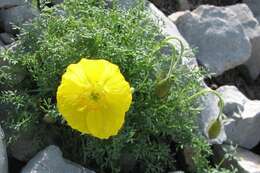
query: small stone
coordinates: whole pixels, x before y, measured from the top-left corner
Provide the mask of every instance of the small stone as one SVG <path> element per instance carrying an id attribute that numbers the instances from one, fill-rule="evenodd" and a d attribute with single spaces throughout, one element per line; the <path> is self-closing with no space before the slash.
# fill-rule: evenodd
<path id="1" fill-rule="evenodd" d="M 0 128 L 0 172 L 3 173 L 8 173 L 8 162 L 6 150 L 6 146 L 4 142 L 4 136 L 5 136 L 3 131 L 1 127 Z"/>
<path id="2" fill-rule="evenodd" d="M 51 145 L 40 152 L 30 160 L 26 166 L 22 169 L 21 173 L 71 173 L 96 173 L 77 164 L 65 159 L 62 157 L 62 153 L 58 147 L 53 145 Z"/>
<path id="3" fill-rule="evenodd" d="M 259 123 L 260 125 L 260 101 L 256 100 L 250 100 L 241 93 L 236 87 L 232 86 L 222 86 L 217 90 L 222 96 L 224 100 L 224 112 L 226 116 L 230 119 L 225 125 L 225 131 L 228 139 L 233 143 L 245 148 L 250 149 L 257 145 L 260 141 L 260 133 L 259 135 L 260 128 Z"/>
<path id="4" fill-rule="evenodd" d="M 3 42 L 0 41 L 0 55 L 1 57 L 4 51 L 5 51 L 5 47 L 3 46 L 5 46 Z M 2 56 L 0 59 L 0 67 L 4 65 L 7 65 L 7 62 L 2 59 Z"/>
<path id="5" fill-rule="evenodd" d="M 11 34 L 7 33 L 0 33 L 0 40 L 6 45 L 8 45 L 14 42 L 14 38 Z"/>
<path id="6" fill-rule="evenodd" d="M 23 161 L 27 161 L 31 158 L 41 149 L 35 138 L 31 135 L 23 135 L 19 137 L 14 143 L 10 145 L 9 149 L 12 156 L 18 160 Z"/>
<path id="7" fill-rule="evenodd" d="M 248 38 L 244 32 L 243 27 L 240 21 L 236 18 L 236 14 L 232 10 L 225 7 L 218 7 L 207 5 L 200 6 L 192 12 L 187 12 L 182 15 L 178 17 L 177 21 L 175 22 L 180 32 L 192 47 L 198 48 L 198 52 L 196 56 L 199 63 L 206 67 L 213 74 L 211 75 L 217 76 L 222 74 L 226 71 L 244 63 L 250 58 L 251 54 L 251 44 Z"/>
<path id="8" fill-rule="evenodd" d="M 260 173 L 260 156 L 253 153 L 252 152 L 245 149 L 239 147 L 234 150 L 236 151 L 233 151 L 232 147 L 231 147 L 227 145 L 221 145 L 217 146 L 214 146 L 214 151 L 215 159 L 217 162 L 218 163 L 223 159 L 225 154 L 233 153 L 233 158 L 229 158 L 232 160 L 225 160 L 222 166 L 226 167 L 227 168 L 231 168 L 231 166 L 237 168 L 239 173 Z"/>
<path id="9" fill-rule="evenodd" d="M 191 171 L 196 169 L 196 166 L 193 159 L 194 154 L 194 150 L 193 148 L 188 146 L 184 146 L 183 152 L 183 156 L 184 156 L 185 163 L 187 166 L 187 170 Z"/>
<path id="10" fill-rule="evenodd" d="M 18 33 L 18 30 L 14 29 L 13 26 L 14 25 L 20 27 L 27 21 L 28 21 L 39 15 L 39 12 L 35 9 L 28 5 L 21 5 L 23 6 L 18 6 L 11 8 L 5 9 L 0 11 L 0 18 L 2 22 L 3 26 L 2 27 L 4 30 L 6 32 L 14 35 Z"/>

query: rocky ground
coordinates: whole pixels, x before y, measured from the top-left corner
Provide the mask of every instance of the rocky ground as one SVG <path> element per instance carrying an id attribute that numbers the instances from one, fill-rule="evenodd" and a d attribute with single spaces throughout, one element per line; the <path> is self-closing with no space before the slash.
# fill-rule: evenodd
<path id="1" fill-rule="evenodd" d="M 228 5 L 224 7 L 220 7 L 209 5 L 201 5 L 195 0 L 186 1 L 184 0 L 179 3 L 175 1 L 166 1 L 152 0 L 161 10 L 170 15 L 166 16 L 152 4 L 147 5 L 153 19 L 165 21 L 160 26 L 165 35 L 179 37 L 186 45 L 197 50 L 195 56 L 198 63 L 209 70 L 208 78 L 205 79 L 205 88 L 210 87 L 218 91 L 223 97 L 225 103 L 224 108 L 224 113 L 228 119 L 225 123 L 223 128 L 224 130 L 217 141 L 211 141 L 218 144 L 214 146 L 215 155 L 215 159 L 220 160 L 231 147 L 231 143 L 238 146 L 234 159 L 230 162 L 224 163 L 228 167 L 232 162 L 238 168 L 240 172 L 251 173 L 260 173 L 260 153 L 259 149 L 260 135 L 260 91 L 260 24 L 260 1 L 256 0 L 232 1 L 210 1 L 213 5 Z M 22 173 L 42 173 L 48 170 L 51 172 L 60 172 L 64 173 L 79 172 L 89 173 L 93 172 L 77 164 L 63 158 L 60 149 L 55 146 L 49 146 L 37 154 L 37 149 L 30 145 L 30 137 L 25 137 L 15 145 L 11 146 L 9 153 L 7 157 L 4 141 L 4 134 L 1 130 L 0 137 L 0 173 L 8 173 L 8 157 L 9 159 L 9 171 L 12 173 L 18 172 L 18 169 L 22 168 Z M 19 26 L 25 22 L 39 15 L 38 11 L 25 2 L 20 0 L 0 0 L 0 45 L 1 49 L 11 49 L 15 44 L 16 37 L 19 32 L 19 29 L 13 29 L 11 23 Z M 204 133 L 208 124 L 216 118 L 219 110 L 217 105 L 218 100 L 215 96 L 211 94 L 202 98 L 202 104 L 204 108 L 200 116 L 200 125 Z M 125 4 L 132 1 L 120 0 Z M 198 66 L 196 62 L 190 66 Z M 207 4 L 209 1 L 202 1 Z M 188 158 L 185 159 L 188 163 Z"/>
<path id="2" fill-rule="evenodd" d="M 242 0 L 151 0 L 157 7 L 167 15 L 169 15 L 177 11 L 189 10 L 193 10 L 194 9 L 200 5 L 204 4 L 208 4 L 212 5 L 221 6 L 232 5 L 238 3 L 242 3 Z"/>
<path id="3" fill-rule="evenodd" d="M 238 168 L 240 172 L 260 172 L 260 164 L 259 149 L 259 143 L 260 139 L 259 132 L 260 117 L 259 72 L 260 66 L 259 62 L 260 54 L 259 50 L 260 40 L 260 32 L 259 17 L 260 1 L 248 0 L 243 3 L 230 6 L 220 7 L 208 5 L 202 5 L 191 11 L 183 11 L 174 13 L 169 16 L 170 20 L 175 23 L 178 29 L 182 35 L 192 47 L 197 49 L 196 57 L 199 64 L 207 68 L 210 73 L 209 78 L 205 79 L 206 83 L 212 88 L 217 90 L 223 97 L 225 103 L 224 112 L 228 119 L 224 126 L 226 138 L 224 143 L 228 144 L 232 143 L 238 146 L 233 162 Z M 218 145 L 215 149 L 216 158 L 224 155 L 225 148 L 230 147 L 227 145 Z M 216 109 L 211 105 L 215 104 L 214 99 L 210 99 L 213 104 L 207 103 L 207 106 L 212 107 L 207 113 L 212 112 Z"/>

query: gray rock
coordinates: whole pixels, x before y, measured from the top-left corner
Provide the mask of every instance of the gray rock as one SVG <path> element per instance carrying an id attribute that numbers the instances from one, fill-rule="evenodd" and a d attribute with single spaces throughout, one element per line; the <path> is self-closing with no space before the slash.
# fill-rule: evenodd
<path id="1" fill-rule="evenodd" d="M 4 142 L 4 133 L 1 127 L 0 128 L 0 172 L 3 173 L 8 173 L 8 162 L 6 150 L 6 146 Z"/>
<path id="2" fill-rule="evenodd" d="M 252 152 L 245 149 L 238 147 L 234 152 L 231 146 L 225 145 L 221 145 L 219 146 L 214 146 L 214 149 L 215 159 L 219 162 L 223 159 L 225 154 L 230 153 L 228 152 L 233 153 L 233 158 L 230 158 L 230 160 L 225 160 L 223 164 L 224 167 L 229 168 L 233 167 L 237 168 L 239 173 L 260 173 L 260 156 L 253 153 Z"/>
<path id="3" fill-rule="evenodd" d="M 252 79 L 256 79 L 257 77 L 260 73 L 260 27 L 259 23 L 255 17 L 253 15 L 251 11 L 246 4 L 238 4 L 236 5 L 235 5 L 227 7 L 229 9 L 233 11 L 236 15 L 235 17 L 240 21 L 243 27 L 244 31 L 246 35 L 250 40 L 252 47 L 252 53 L 250 58 L 245 64 L 248 68 L 249 71 L 252 78 Z"/>
<path id="4" fill-rule="evenodd" d="M 258 20 L 260 23 L 260 1 L 258 0 L 243 0 L 243 3 L 246 3 L 252 11 L 254 15 Z"/>
<path id="5" fill-rule="evenodd" d="M 27 161 L 33 157 L 39 150 L 41 150 L 39 143 L 36 138 L 32 135 L 21 135 L 14 143 L 9 146 L 9 150 L 11 155 L 15 158 L 21 161 Z"/>
<path id="6" fill-rule="evenodd" d="M 222 86 L 217 91 L 222 94 L 225 103 L 224 108 L 225 115 L 230 118 L 229 122 L 225 124 L 225 130 L 228 140 L 232 141 L 233 143 L 245 148 L 251 149 L 259 143 L 260 139 L 260 133 L 259 135 L 260 128 L 259 123 L 260 125 L 260 101 L 256 100 L 250 100 L 243 95 L 236 87 L 232 86 Z"/>
<path id="7" fill-rule="evenodd" d="M 0 9 L 5 8 L 11 8 L 16 6 L 25 4 L 25 0 L 1 0 L 0 3 Z"/>
<path id="8" fill-rule="evenodd" d="M 94 173 L 96 172 L 87 169 L 77 164 L 67 160 L 62 157 L 62 153 L 58 147 L 52 145 L 37 154 L 34 158 L 30 160 L 26 166 L 22 169 L 21 173 Z"/>
<path id="9" fill-rule="evenodd" d="M 6 65 L 7 65 L 6 61 L 3 60 L 3 55 L 2 57 L 4 50 L 5 52 L 5 47 L 3 46 L 5 46 L 3 42 L 0 40 L 0 57 L 1 55 L 0 60 L 0 67 Z"/>
<path id="10" fill-rule="evenodd" d="M 184 15 L 186 14 L 184 13 L 188 13 L 191 12 L 187 10 L 185 11 L 178 11 L 174 13 L 173 13 L 167 17 L 174 23 L 176 23 L 178 19 L 178 18 Z"/>
<path id="11" fill-rule="evenodd" d="M 6 45 L 10 44 L 14 42 L 14 38 L 11 34 L 7 33 L 0 33 L 0 40 Z"/>
<path id="12" fill-rule="evenodd" d="M 0 45 L 1 49 L 0 47 L 1 50 L 4 48 L 5 44 L 0 40 Z"/>
<path id="13" fill-rule="evenodd" d="M 251 44 L 248 38 L 244 32 L 243 27 L 240 21 L 236 18 L 236 14 L 231 10 L 227 8 L 223 7 L 218 7 L 206 5 L 202 5 L 192 12 L 188 12 L 178 18 L 176 22 L 175 22 L 180 32 L 188 42 L 191 45 L 198 48 L 198 52 L 196 56 L 199 62 L 207 68 L 209 69 L 209 71 L 215 75 L 220 75 L 227 70 L 231 69 L 246 62 L 249 58 L 251 54 Z"/>
<path id="14" fill-rule="evenodd" d="M 187 166 L 186 170 L 188 170 L 192 172 L 192 171 L 196 169 L 196 167 L 195 163 L 193 159 L 193 157 L 195 153 L 194 154 L 194 149 L 192 147 L 188 146 L 184 146 L 183 150 L 183 154 L 185 163 Z"/>
<path id="15" fill-rule="evenodd" d="M 2 22 L 2 28 L 8 33 L 14 34 L 14 35 L 18 33 L 18 31 L 17 30 L 13 28 L 13 25 L 20 27 L 27 21 L 28 21 L 39 15 L 39 12 L 35 9 L 28 5 L 21 5 L 23 6 L 18 6 L 11 8 L 5 9 L 0 11 L 0 18 Z"/>
<path id="16" fill-rule="evenodd" d="M 175 37 L 179 38 L 187 49 L 189 49 L 189 46 L 187 42 L 180 33 L 177 28 L 175 24 L 170 21 L 157 7 L 151 3 L 148 2 L 146 6 L 147 6 L 147 10 L 149 13 L 151 17 L 154 21 L 159 26 L 161 30 L 163 35 L 166 37 Z M 176 41 L 173 40 L 170 42 L 178 48 L 180 47 L 179 43 Z"/>

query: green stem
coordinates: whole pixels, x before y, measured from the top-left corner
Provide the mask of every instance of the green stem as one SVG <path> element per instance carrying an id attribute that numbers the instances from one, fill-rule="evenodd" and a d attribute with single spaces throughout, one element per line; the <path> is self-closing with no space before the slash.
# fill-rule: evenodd
<path id="1" fill-rule="evenodd" d="M 175 37 L 168 37 L 166 38 L 162 41 L 155 47 L 153 52 L 151 53 L 151 57 L 152 56 L 164 46 L 168 44 L 169 44 L 170 39 L 171 40 L 177 40 L 180 44 L 181 49 L 179 55 L 176 60 L 175 62 L 175 60 L 177 52 L 174 45 L 172 45 L 173 52 L 171 57 L 171 61 L 170 68 L 164 80 L 168 80 L 170 78 L 173 71 L 174 70 L 181 59 L 184 53 L 184 49 L 185 49 L 183 44 L 181 40 L 179 38 Z"/>
<path id="2" fill-rule="evenodd" d="M 170 78 L 171 75 L 173 70 L 174 70 L 181 59 L 184 53 L 184 46 L 182 42 L 179 38 L 175 37 L 171 37 L 168 39 L 176 40 L 180 43 L 181 49 L 180 53 L 176 60 L 174 64 L 173 63 L 174 60 L 176 55 L 175 47 L 173 46 L 174 53 L 173 53 L 172 57 L 171 64 L 167 77 L 167 79 Z"/>
<path id="3" fill-rule="evenodd" d="M 207 89 L 204 89 L 193 95 L 188 98 L 188 102 L 190 100 L 192 100 L 200 96 L 204 95 L 208 93 L 211 93 L 218 97 L 219 100 L 218 105 L 220 109 L 217 119 L 218 120 L 220 119 L 224 108 L 224 101 L 220 94 L 217 92 L 211 89 L 205 88 Z"/>
<path id="4" fill-rule="evenodd" d="M 224 156 L 221 161 L 220 161 L 216 167 L 218 169 L 219 169 L 226 159 L 225 158 Z"/>

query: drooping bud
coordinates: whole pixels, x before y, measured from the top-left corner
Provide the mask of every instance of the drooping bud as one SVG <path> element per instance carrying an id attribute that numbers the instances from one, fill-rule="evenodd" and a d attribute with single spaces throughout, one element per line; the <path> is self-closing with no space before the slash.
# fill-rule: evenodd
<path id="1" fill-rule="evenodd" d="M 171 82 L 169 78 L 167 78 L 160 80 L 156 85 L 155 92 L 158 97 L 162 98 L 168 95 L 171 87 Z"/>
<path id="2" fill-rule="evenodd" d="M 213 139 L 217 138 L 220 134 L 221 132 L 222 124 L 221 120 L 217 119 L 213 121 L 208 127 L 207 134 L 208 132 L 208 137 L 209 139 Z"/>

